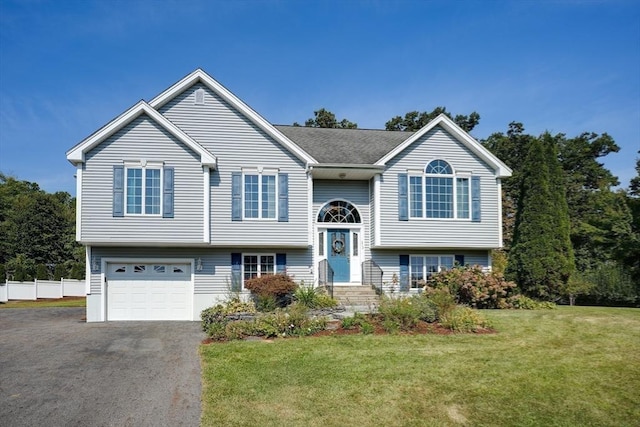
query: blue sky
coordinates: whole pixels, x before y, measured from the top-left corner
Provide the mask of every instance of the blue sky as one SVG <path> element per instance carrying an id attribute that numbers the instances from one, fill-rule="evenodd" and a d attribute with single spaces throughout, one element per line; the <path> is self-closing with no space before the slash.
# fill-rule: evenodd
<path id="1" fill-rule="evenodd" d="M 510 121 L 524 122 L 526 132 L 538 135 L 546 130 L 575 136 L 583 132 L 609 133 L 621 147 L 620 153 L 607 156 L 604 163 L 627 187 L 640 147 L 640 3 L 636 0 L 566 1 L 272 1 L 108 0 L 96 1 L 0 0 L 0 172 L 38 183 L 45 191 L 67 191 L 75 196 L 74 169 L 64 158 L 67 150 L 139 100 L 149 100 L 199 66 L 275 125 L 303 122 L 322 106 L 364 128 L 383 128 L 386 120 L 413 110 L 428 111 L 442 105 L 455 114 L 481 113 L 481 121 L 471 134 L 480 139 L 498 131 L 505 132 Z"/>

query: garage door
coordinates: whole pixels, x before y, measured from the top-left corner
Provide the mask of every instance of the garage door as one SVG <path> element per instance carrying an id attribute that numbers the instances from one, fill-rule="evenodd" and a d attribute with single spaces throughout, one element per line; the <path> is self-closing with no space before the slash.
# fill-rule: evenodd
<path id="1" fill-rule="evenodd" d="M 107 320 L 191 320 L 190 306 L 191 296 L 191 277 L 190 264 L 150 263 L 110 263 L 107 267 Z"/>

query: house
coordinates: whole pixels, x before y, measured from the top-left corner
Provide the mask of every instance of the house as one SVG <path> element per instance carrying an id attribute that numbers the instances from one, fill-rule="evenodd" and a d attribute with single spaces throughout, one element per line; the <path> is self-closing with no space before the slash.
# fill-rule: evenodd
<path id="1" fill-rule="evenodd" d="M 231 288 L 254 276 L 283 272 L 306 284 L 363 285 L 376 281 L 389 286 L 395 274 L 399 291 L 410 292 L 433 272 L 453 266 L 455 262 L 491 267 L 490 249 L 501 247 L 501 179 L 511 175 L 509 168 L 443 114 L 416 132 L 328 129 L 273 125 L 199 68 L 148 102 L 142 100 L 68 151 L 67 158 L 77 168 L 77 240 L 86 246 L 87 276 L 87 321 L 124 320 L 199 320 L 200 311 L 226 298 Z"/>

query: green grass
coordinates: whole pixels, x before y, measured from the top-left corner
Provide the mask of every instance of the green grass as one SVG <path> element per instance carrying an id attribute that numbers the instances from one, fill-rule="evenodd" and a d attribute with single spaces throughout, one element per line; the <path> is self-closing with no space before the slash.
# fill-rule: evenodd
<path id="1" fill-rule="evenodd" d="M 486 426 L 625 426 L 638 425 L 640 412 L 640 309 L 585 307 L 562 307 L 555 310 L 525 311 L 483 311 L 499 332 L 491 335 L 342 336 L 202 345 L 201 350 L 203 373 L 203 406 L 202 425 L 207 426 L 345 426 L 436 426 L 459 425 Z"/>
<path id="2" fill-rule="evenodd" d="M 5 303 L 0 303 L 0 309 L 9 308 L 32 308 L 55 307 L 86 307 L 86 298 L 81 298 L 71 297 L 73 298 L 54 299 L 36 300 L 14 301 L 9 301 Z"/>

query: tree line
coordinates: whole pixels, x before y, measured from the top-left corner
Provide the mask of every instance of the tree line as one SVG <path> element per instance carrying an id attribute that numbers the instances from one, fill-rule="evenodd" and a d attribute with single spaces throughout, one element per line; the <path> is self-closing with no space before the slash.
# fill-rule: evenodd
<path id="1" fill-rule="evenodd" d="M 516 282 L 522 292 L 533 297 L 546 300 L 566 299 L 583 303 L 640 305 L 640 157 L 636 162 L 637 176 L 632 179 L 628 188 L 613 190 L 621 183 L 600 161 L 607 155 L 621 150 L 610 135 L 585 132 L 574 137 L 546 132 L 541 135 L 527 134 L 523 123 L 513 121 L 505 132 L 495 132 L 480 143 L 513 169 L 513 176 L 502 181 L 502 200 L 504 248 L 494 254 L 494 266 L 504 267 L 507 278 Z M 392 131 L 417 131 L 440 114 L 445 114 L 468 133 L 481 121 L 478 113 L 452 115 L 442 106 L 428 112 L 411 111 L 402 116 L 395 116 L 385 123 L 385 129 Z M 357 124 L 345 119 L 338 121 L 333 113 L 321 107 L 304 125 L 309 127 L 357 128 Z"/>
<path id="2" fill-rule="evenodd" d="M 84 279 L 85 273 L 84 248 L 75 241 L 75 199 L 67 192 L 48 193 L 39 188 L 38 184 L 19 180 L 0 172 L 0 237 L 0 280 L 7 279 L 21 281 L 29 281 L 35 279 L 51 279 L 58 280 L 63 277 L 67 278 Z"/>

